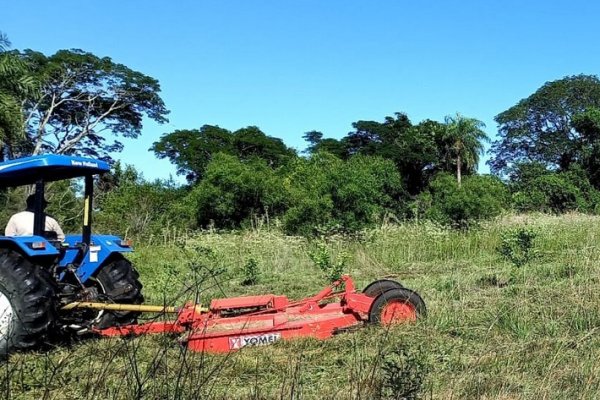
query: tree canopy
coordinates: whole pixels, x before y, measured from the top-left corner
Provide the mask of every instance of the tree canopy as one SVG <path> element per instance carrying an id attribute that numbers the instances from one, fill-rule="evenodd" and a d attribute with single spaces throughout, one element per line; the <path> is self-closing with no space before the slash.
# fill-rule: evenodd
<path id="1" fill-rule="evenodd" d="M 489 141 L 488 137 L 482 129 L 486 125 L 477 119 L 465 117 L 457 113 L 455 116 L 447 116 L 445 119 L 446 125 L 440 141 L 444 144 L 440 146 L 441 154 L 440 160 L 447 160 L 446 165 L 455 164 L 457 181 L 460 188 L 461 184 L 461 178 L 463 170 L 473 172 L 477 167 L 479 161 L 479 157 L 484 151 L 484 147 L 483 143 Z"/>
<path id="2" fill-rule="evenodd" d="M 109 153 L 121 151 L 122 144 L 110 136 L 133 138 L 140 136 L 144 116 L 160 123 L 168 122 L 166 116 L 168 112 L 160 95 L 160 87 L 157 80 L 113 61 L 107 57 L 102 58 L 81 50 L 61 50 L 50 57 L 30 49 L 20 53 L 20 59 L 30 66 L 32 75 L 38 83 L 41 93 L 37 98 L 28 97 L 23 106 L 26 126 L 26 141 L 14 141 L 9 144 L 12 152 L 17 154 L 37 154 L 48 152 L 59 154 L 80 154 L 110 160 Z"/>
<path id="3" fill-rule="evenodd" d="M 459 172 L 466 174 L 473 173 L 483 148 L 483 141 L 487 140 L 487 135 L 482 131 L 483 125 L 479 120 L 462 116 L 447 117 L 444 123 L 427 119 L 414 126 L 406 114 L 398 112 L 391 116 L 385 117 L 383 122 L 360 120 L 352 124 L 353 130 L 340 140 L 332 139 L 324 139 L 322 132 L 312 131 L 305 133 L 304 137 L 309 144 L 306 153 L 313 154 L 320 151 L 326 151 L 343 159 L 348 159 L 354 155 L 378 156 L 393 161 L 402 177 L 407 191 L 412 195 L 420 193 L 426 186 L 435 173 L 442 171 L 457 172 L 457 165 L 460 165 Z"/>
<path id="4" fill-rule="evenodd" d="M 0 32 L 0 144 L 1 148 L 0 155 L 0 160 L 3 160 L 8 154 L 6 144 L 23 139 L 24 135 L 24 120 L 21 105 L 27 98 L 36 98 L 38 93 L 37 91 L 38 87 L 35 80 L 31 75 L 28 66 L 16 53 L 9 50 L 11 44 L 6 35 Z"/>
<path id="5" fill-rule="evenodd" d="M 160 158 L 168 158 L 177 168 L 177 173 L 185 176 L 189 183 L 197 182 L 203 178 L 207 166 L 216 154 L 222 153 L 234 156 L 243 162 L 256 158 L 266 161 L 267 165 L 274 168 L 285 164 L 288 160 L 296 155 L 295 151 L 287 147 L 280 138 L 268 136 L 258 128 L 254 126 L 246 127 L 232 132 L 226 129 L 210 125 L 204 125 L 200 129 L 184 130 L 179 130 L 163 135 L 150 149 Z"/>
<path id="6" fill-rule="evenodd" d="M 573 125 L 573 118 L 589 109 L 600 107 L 600 81 L 596 75 L 575 75 L 547 83 L 530 96 L 520 101 L 514 106 L 496 116 L 495 120 L 499 125 L 499 139 L 493 143 L 491 151 L 493 156 L 489 162 L 492 171 L 496 173 L 506 173 L 511 164 L 517 162 L 539 162 L 551 168 L 559 168 L 565 170 L 573 163 L 578 161 L 581 135 Z"/>

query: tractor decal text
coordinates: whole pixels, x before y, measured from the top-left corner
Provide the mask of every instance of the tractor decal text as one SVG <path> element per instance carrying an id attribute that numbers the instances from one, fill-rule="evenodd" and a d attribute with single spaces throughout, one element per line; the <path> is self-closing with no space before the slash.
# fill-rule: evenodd
<path id="1" fill-rule="evenodd" d="M 71 160 L 71 165 L 76 166 L 80 166 L 94 168 L 98 168 L 98 164 L 96 162 L 82 161 Z"/>
<path id="2" fill-rule="evenodd" d="M 281 339 L 281 333 L 270 333 L 266 334 L 247 336 L 243 336 L 233 337 L 229 338 L 229 345 L 230 349 L 239 349 L 244 347 L 255 346 L 264 346 L 273 344 Z"/>

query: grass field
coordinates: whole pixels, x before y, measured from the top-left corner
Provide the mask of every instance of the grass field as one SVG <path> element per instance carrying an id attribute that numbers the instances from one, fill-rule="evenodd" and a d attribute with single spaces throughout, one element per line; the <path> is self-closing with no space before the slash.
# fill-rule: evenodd
<path id="1" fill-rule="evenodd" d="M 221 356 L 186 353 L 171 337 L 156 336 L 133 339 L 94 339 L 56 347 L 44 352 L 13 355 L 0 372 L 0 397 L 23 399 L 185 399 L 189 398 L 242 399 L 375 399 L 379 398 L 474 399 L 600 399 L 600 217 L 568 215 L 560 217 L 540 216 L 514 216 L 490 223 L 467 233 L 454 232 L 428 224 L 408 223 L 400 226 L 385 226 L 352 238 L 330 238 L 325 245 L 334 262 L 345 259 L 345 271 L 353 276 L 361 288 L 375 279 L 392 276 L 422 294 L 430 312 L 427 319 L 416 324 L 385 329 L 369 327 L 354 333 L 340 335 L 328 341 L 298 340 Z M 214 297 L 275 292 L 297 299 L 316 292 L 326 284 L 325 276 L 308 255 L 316 249 L 318 243 L 267 231 L 251 231 L 235 234 L 206 233 L 175 239 L 155 238 L 139 244 L 132 258 L 141 274 L 148 303 L 180 304 L 196 297 L 205 302 Z M 533 243 L 536 259 L 518 269 L 497 253 L 503 232 L 523 225 L 538 233 Z M 253 285 L 241 285 L 249 273 L 258 281 Z M 248 271 L 249 264 L 258 270 L 258 275 Z"/>

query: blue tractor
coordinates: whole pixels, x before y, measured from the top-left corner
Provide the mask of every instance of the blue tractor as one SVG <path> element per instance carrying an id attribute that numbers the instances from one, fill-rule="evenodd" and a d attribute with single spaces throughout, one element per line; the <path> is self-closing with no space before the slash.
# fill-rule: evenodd
<path id="1" fill-rule="evenodd" d="M 80 157 L 53 155 L 42 155 L 0 162 L 0 188 L 6 188 L 27 185 L 35 187 L 34 223 L 32 236 L 0 236 L 0 355 L 5 355 L 14 350 L 26 349 L 39 345 L 58 332 L 83 334 L 93 329 L 100 329 L 136 322 L 138 313 L 131 311 L 118 311 L 87 309 L 62 310 L 64 305 L 75 302 L 95 302 L 129 304 L 142 304 L 143 298 L 138 273 L 124 255 L 132 251 L 131 243 L 116 236 L 92 234 L 93 199 L 94 177 L 109 171 L 109 165 L 103 161 Z M 82 234 L 67 234 L 64 241 L 53 240 L 51 233 L 45 231 L 44 194 L 46 182 L 77 178 L 84 177 L 83 217 Z"/>

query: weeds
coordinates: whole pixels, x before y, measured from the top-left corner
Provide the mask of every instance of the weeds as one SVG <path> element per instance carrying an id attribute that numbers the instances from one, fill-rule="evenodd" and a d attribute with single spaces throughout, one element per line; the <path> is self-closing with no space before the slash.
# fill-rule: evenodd
<path id="1" fill-rule="evenodd" d="M 534 229 L 523 227 L 518 227 L 502 233 L 501 238 L 501 243 L 498 251 L 502 257 L 509 261 L 516 268 L 520 268 L 528 264 L 538 256 L 539 254 L 535 248 L 535 240 L 538 235 Z"/>
<path id="2" fill-rule="evenodd" d="M 423 351 L 421 348 L 411 349 L 404 345 L 384 354 L 381 368 L 383 377 L 381 382 L 380 399 L 401 400 L 417 400 L 422 398 L 424 385 L 426 377 L 428 371 L 428 367 L 423 355 Z"/>
<path id="3" fill-rule="evenodd" d="M 309 256 L 316 266 L 322 271 L 329 282 L 339 280 L 346 270 L 349 259 L 349 255 L 347 253 L 343 252 L 339 255 L 337 260 L 334 261 L 327 245 L 323 241 L 316 244 L 316 250 L 309 253 Z"/>
<path id="4" fill-rule="evenodd" d="M 244 286 L 248 286 L 257 284 L 259 280 L 260 274 L 258 262 L 253 258 L 249 258 L 243 268 L 243 279 L 240 283 Z"/>

